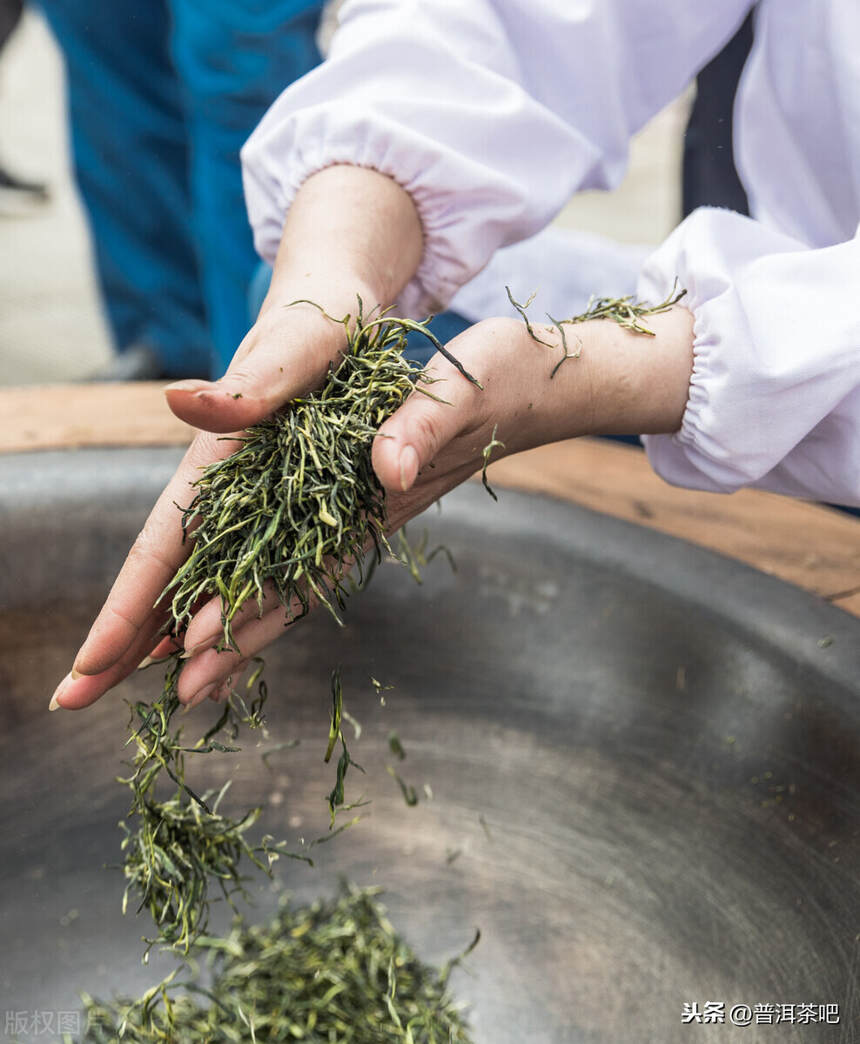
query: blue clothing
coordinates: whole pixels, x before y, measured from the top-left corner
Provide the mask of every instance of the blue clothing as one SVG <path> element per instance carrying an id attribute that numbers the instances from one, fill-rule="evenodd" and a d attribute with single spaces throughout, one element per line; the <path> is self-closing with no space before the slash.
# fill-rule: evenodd
<path id="1" fill-rule="evenodd" d="M 145 343 L 159 354 L 167 376 L 221 376 L 248 327 L 247 293 L 257 262 L 246 217 L 238 155 L 240 147 L 278 93 L 320 61 L 315 36 L 323 0 L 110 0 L 42 0 L 42 5 L 66 58 L 75 173 L 89 217 L 105 305 L 117 349 Z"/>

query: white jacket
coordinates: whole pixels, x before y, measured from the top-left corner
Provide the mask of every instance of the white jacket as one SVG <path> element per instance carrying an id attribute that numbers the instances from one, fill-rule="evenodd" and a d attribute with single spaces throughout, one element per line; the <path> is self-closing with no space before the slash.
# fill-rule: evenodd
<path id="1" fill-rule="evenodd" d="M 750 0 L 409 0 L 351 0 L 344 7 L 328 61 L 281 94 L 242 152 L 247 203 L 258 252 L 271 261 L 276 252 L 286 211 L 298 187 L 312 173 L 335 162 L 375 167 L 410 191 L 424 223 L 425 254 L 399 305 L 413 313 L 437 310 L 482 269 L 498 249 L 542 230 L 577 189 L 614 187 L 622 179 L 630 136 L 676 95 L 730 37 L 748 12 Z M 736 102 L 736 161 L 756 220 L 712 208 L 694 212 L 643 265 L 638 293 L 654 301 L 665 297 L 677 275 L 695 315 L 695 359 L 688 403 L 679 433 L 645 439 L 653 467 L 671 483 L 723 492 L 747 486 L 860 506 L 860 2 L 856 0 L 760 0 L 753 46 Z M 616 287 L 593 286 L 597 293 L 616 293 Z"/>

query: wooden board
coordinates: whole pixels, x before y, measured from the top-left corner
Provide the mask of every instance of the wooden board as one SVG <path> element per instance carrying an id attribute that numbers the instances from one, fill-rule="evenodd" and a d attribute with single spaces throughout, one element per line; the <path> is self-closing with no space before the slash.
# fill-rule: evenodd
<path id="1" fill-rule="evenodd" d="M 162 391 L 164 384 L 155 382 L 33 386 L 0 389 L 0 415 L 3 419 L 3 430 L 0 434 L 0 453 L 93 446 L 181 445 L 190 441 L 194 429 L 175 417 L 167 407 Z"/>
<path id="2" fill-rule="evenodd" d="M 748 489 L 729 496 L 682 490 L 667 485 L 652 472 L 643 454 L 635 448 L 602 440 L 582 439 L 547 446 L 500 460 L 490 466 L 490 479 L 495 485 L 550 494 L 709 547 L 804 588 L 860 617 L 860 521 L 834 510 Z M 0 437 L 0 453 L 92 446 L 157 446 L 186 444 L 194 431 L 171 414 L 164 401 L 161 383 L 134 384 L 41 386 L 0 390 L 0 415 L 5 421 Z"/>

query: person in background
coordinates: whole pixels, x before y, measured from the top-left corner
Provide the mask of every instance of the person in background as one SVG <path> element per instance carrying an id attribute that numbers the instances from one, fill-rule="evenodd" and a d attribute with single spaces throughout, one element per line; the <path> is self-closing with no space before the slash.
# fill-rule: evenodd
<path id="1" fill-rule="evenodd" d="M 43 183 L 25 179 L 10 171 L 0 159 L 0 201 L 10 200 L 16 213 L 20 205 L 41 204 L 47 201 L 49 197 L 47 186 Z M 23 0 L 0 0 L 0 53 L 19 22 L 23 11 Z"/>
<path id="2" fill-rule="evenodd" d="M 118 357 L 96 379 L 221 376 L 248 327 L 247 291 L 257 263 L 243 202 L 238 150 L 279 91 L 320 61 L 315 37 L 323 0 L 110 0 L 41 0 L 41 5 L 65 56 L 75 173 L 91 226 L 99 281 Z"/>
<path id="3" fill-rule="evenodd" d="M 682 211 L 684 218 L 702 206 L 720 206 L 749 216 L 749 202 L 734 161 L 734 108 L 739 80 L 753 43 L 754 15 L 752 9 L 735 33 L 718 54 L 701 69 L 696 78 L 696 91 L 684 138 L 682 181 Z"/>
<path id="4" fill-rule="evenodd" d="M 630 137 L 716 55 L 749 14 L 750 0 L 725 0 L 693 8 L 684 0 L 447 0 L 355 0 L 346 6 L 327 62 L 281 94 L 243 150 L 246 196 L 258 251 L 273 264 L 273 279 L 258 319 L 220 382 L 180 381 L 166 390 L 172 411 L 201 431 L 157 503 L 77 657 L 52 697 L 51 709 L 86 707 L 132 671 L 155 646 L 161 618 L 153 603 L 187 554 L 174 504 L 187 504 L 198 469 L 230 451 L 217 434 L 241 430 L 319 383 L 344 346 L 345 332 L 299 298 L 342 316 L 361 298 L 417 315 L 447 305 L 499 251 L 534 237 L 576 190 L 611 187 L 621 181 Z M 428 368 L 443 384 L 445 403 L 414 394 L 383 424 L 373 447 L 373 466 L 384 489 L 392 531 L 479 469 L 494 431 L 508 453 L 585 434 L 642 432 L 652 467 L 672 484 L 726 493 L 745 487 L 860 506 L 860 97 L 855 41 L 860 35 L 860 9 L 854 0 L 759 0 L 754 40 L 736 102 L 735 154 L 753 217 L 709 206 L 691 213 L 640 267 L 639 295 L 653 303 L 666 299 L 678 282 L 688 291 L 683 303 L 649 319 L 649 339 L 599 319 L 575 326 L 580 356 L 549 376 L 559 355 L 536 343 L 521 321 L 502 316 L 478 322 L 451 341 L 450 350 L 484 386 L 478 390 L 438 354 Z M 242 658 L 254 655 L 284 630 L 281 606 L 248 607 L 232 621 L 241 654 L 217 651 L 222 609 L 216 598 L 200 608 L 182 637 L 186 655 L 177 693 L 189 705 L 216 694 Z M 561 349 L 559 330 L 535 320 L 537 336 Z"/>

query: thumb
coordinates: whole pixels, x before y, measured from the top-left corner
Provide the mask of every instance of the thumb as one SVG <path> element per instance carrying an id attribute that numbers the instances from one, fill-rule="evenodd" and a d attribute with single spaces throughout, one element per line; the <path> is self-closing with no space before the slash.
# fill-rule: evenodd
<path id="1" fill-rule="evenodd" d="M 217 380 L 182 380 L 166 386 L 165 393 L 169 407 L 179 418 L 199 429 L 219 433 L 239 431 L 267 417 L 291 399 L 306 394 L 321 383 L 329 365 L 346 345 L 346 331 L 342 325 L 331 321 L 310 305 L 301 304 L 286 308 L 274 307 L 264 312 L 243 340 L 224 376 Z"/>
<path id="2" fill-rule="evenodd" d="M 456 379 L 451 381 L 435 384 L 434 392 L 442 386 L 438 399 L 429 397 L 418 390 L 414 391 L 406 401 L 380 428 L 374 441 L 372 452 L 373 467 L 383 487 L 390 492 L 406 492 L 413 486 L 420 470 L 430 464 L 448 444 L 465 430 L 479 425 L 479 419 L 473 415 L 474 405 L 474 388 L 465 381 Z"/>

